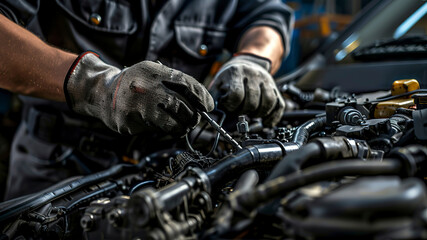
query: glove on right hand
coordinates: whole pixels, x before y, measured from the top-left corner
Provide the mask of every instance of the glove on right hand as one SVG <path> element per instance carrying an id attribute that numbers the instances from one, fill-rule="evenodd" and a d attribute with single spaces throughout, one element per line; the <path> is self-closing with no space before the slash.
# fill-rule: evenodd
<path id="1" fill-rule="evenodd" d="M 183 135 L 200 122 L 200 115 L 196 112 L 195 108 L 208 112 L 213 110 L 214 102 L 208 91 L 192 77 L 183 73 L 160 64 L 148 61 L 144 61 L 122 70 L 101 61 L 97 55 L 91 52 L 86 52 L 79 57 L 70 69 L 64 84 L 64 90 L 68 104 L 75 112 L 99 118 L 110 128 L 121 133 L 136 134 L 160 129 L 167 133 L 175 135 Z"/>
<path id="2" fill-rule="evenodd" d="M 263 123 L 267 126 L 275 126 L 280 120 L 283 114 L 285 107 L 285 102 L 279 91 L 273 78 L 269 72 L 271 63 L 267 59 L 250 54 L 242 54 L 234 57 L 222 66 L 222 67 L 214 78 L 209 88 L 213 95 L 219 98 L 220 106 L 231 112 L 242 114 L 247 114 L 254 117 L 263 117 Z"/>

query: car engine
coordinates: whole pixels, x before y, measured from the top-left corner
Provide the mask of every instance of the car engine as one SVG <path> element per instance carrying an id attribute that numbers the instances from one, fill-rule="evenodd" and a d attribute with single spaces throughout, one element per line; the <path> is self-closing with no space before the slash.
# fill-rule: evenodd
<path id="1" fill-rule="evenodd" d="M 218 127 L 204 121 L 179 144 L 165 145 L 164 149 L 143 155 L 137 155 L 109 169 L 89 175 L 68 179 L 39 193 L 0 203 L 1 239 L 229 239 L 233 238 L 272 239 L 427 239 L 427 204 L 426 177 L 424 173 L 427 169 L 427 90 L 421 89 L 414 78 L 394 81 L 390 91 L 361 94 L 343 93 L 337 88 L 326 90 L 303 91 L 291 83 L 281 86 L 281 90 L 287 101 L 287 109 L 280 123 L 274 128 L 264 127 L 261 119 L 227 115 L 218 108 L 209 114 Z"/>

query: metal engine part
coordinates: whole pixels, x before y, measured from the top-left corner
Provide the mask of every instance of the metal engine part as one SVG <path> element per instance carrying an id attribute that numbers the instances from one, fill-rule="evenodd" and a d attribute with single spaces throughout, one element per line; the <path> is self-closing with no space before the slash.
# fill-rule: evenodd
<path id="1" fill-rule="evenodd" d="M 336 99 L 324 105 L 324 110 L 306 109 L 283 115 L 281 122 L 274 128 L 265 128 L 259 119 L 241 116 L 237 119 L 230 119 L 222 126 L 216 123 L 213 128 L 201 128 L 193 142 L 202 138 L 202 131 L 208 132 L 211 137 L 204 149 L 193 148 L 188 138 L 185 142 L 178 140 L 172 145 L 165 145 L 163 150 L 139 155 L 136 164 L 122 163 L 112 168 L 90 175 L 67 180 L 39 193 L 0 203 L 0 225 L 3 239 L 232 239 L 236 238 L 269 239 L 427 239 L 427 197 L 425 177 L 427 155 L 425 109 L 399 108 L 390 117 L 378 119 L 371 113 L 380 100 L 370 101 L 353 96 Z M 208 122 L 215 120 L 207 115 Z M 238 127 L 234 131 L 229 126 Z"/>

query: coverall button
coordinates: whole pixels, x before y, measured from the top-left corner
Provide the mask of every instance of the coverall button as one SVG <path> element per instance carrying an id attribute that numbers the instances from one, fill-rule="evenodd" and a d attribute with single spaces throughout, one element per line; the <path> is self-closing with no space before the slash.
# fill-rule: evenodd
<path id="1" fill-rule="evenodd" d="M 208 52 L 208 48 L 205 44 L 201 44 L 198 51 L 199 55 L 204 56 L 206 56 Z"/>
<path id="2" fill-rule="evenodd" d="M 90 22 L 95 25 L 99 25 L 100 24 L 102 19 L 100 15 L 96 13 L 92 13 L 90 16 Z"/>

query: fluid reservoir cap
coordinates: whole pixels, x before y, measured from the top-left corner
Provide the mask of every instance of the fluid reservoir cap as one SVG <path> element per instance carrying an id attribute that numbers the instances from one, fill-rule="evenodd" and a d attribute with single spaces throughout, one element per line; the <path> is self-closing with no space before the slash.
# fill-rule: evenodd
<path id="1" fill-rule="evenodd" d="M 420 89 L 420 87 L 419 82 L 415 79 L 400 79 L 402 80 L 397 80 L 393 82 L 391 90 L 391 95 L 393 95 L 393 96 L 405 93 L 419 89 Z"/>

